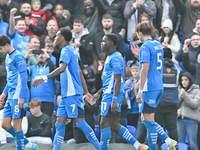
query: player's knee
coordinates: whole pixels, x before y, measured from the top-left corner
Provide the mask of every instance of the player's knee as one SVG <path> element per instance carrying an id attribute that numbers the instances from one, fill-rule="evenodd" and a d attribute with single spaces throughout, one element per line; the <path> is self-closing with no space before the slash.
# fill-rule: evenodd
<path id="1" fill-rule="evenodd" d="M 9 127 L 8 124 L 7 124 L 3 122 L 2 121 L 1 127 L 7 131 L 8 129 L 9 131 Z"/>
<path id="2" fill-rule="evenodd" d="M 21 124 L 15 123 L 13 123 L 13 127 L 16 133 L 17 132 L 19 131 L 23 129 L 21 129 Z"/>
<path id="3" fill-rule="evenodd" d="M 100 125 L 101 129 L 105 128 L 110 127 L 109 122 L 103 121 L 101 121 Z"/>

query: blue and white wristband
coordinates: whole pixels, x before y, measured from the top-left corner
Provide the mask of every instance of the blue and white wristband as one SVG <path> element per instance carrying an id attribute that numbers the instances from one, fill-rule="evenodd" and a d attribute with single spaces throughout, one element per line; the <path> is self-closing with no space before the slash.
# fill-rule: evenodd
<path id="1" fill-rule="evenodd" d="M 113 96 L 112 99 L 112 101 L 117 102 L 118 97 L 117 96 Z"/>

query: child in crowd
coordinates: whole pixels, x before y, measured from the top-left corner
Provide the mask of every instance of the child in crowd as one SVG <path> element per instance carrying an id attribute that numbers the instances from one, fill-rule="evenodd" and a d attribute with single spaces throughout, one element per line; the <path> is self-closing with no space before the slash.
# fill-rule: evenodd
<path id="1" fill-rule="evenodd" d="M 54 7 L 52 6 L 54 5 L 50 4 L 45 5 L 43 9 L 40 9 L 41 5 L 41 4 L 40 0 L 32 0 L 31 3 L 32 9 L 31 14 L 38 15 L 40 15 L 43 20 L 44 20 L 44 21 L 46 25 L 49 19 L 50 19 L 52 15 L 50 11 L 48 11 Z"/>
<path id="2" fill-rule="evenodd" d="M 135 85 L 136 85 L 139 78 L 139 65 L 135 63 L 130 63 L 130 66 L 132 77 L 126 81 L 124 87 L 125 95 L 126 101 L 127 99 L 128 109 L 129 111 L 127 116 L 128 124 L 134 126 L 137 124 L 137 123 L 139 112 L 138 104 L 136 100 L 136 96 L 134 91 L 135 87 Z"/>
<path id="3" fill-rule="evenodd" d="M 54 64 L 55 66 L 56 64 L 56 58 L 51 54 L 54 52 L 53 43 L 52 41 L 47 41 L 45 44 L 45 48 L 50 57 L 50 58 Z"/>
<path id="4" fill-rule="evenodd" d="M 54 9 L 54 13 L 55 13 L 53 17 L 53 18 L 57 23 L 59 28 L 65 27 L 70 24 L 67 19 L 64 18 L 63 15 L 64 10 L 62 5 L 60 4 L 56 4 Z"/>
<path id="5" fill-rule="evenodd" d="M 180 39 L 179 41 L 178 35 L 175 34 L 173 30 L 173 25 L 171 19 L 168 19 L 164 20 L 164 21 L 162 25 L 162 29 L 161 36 L 159 38 L 160 43 L 161 43 L 163 48 L 170 48 L 172 52 L 172 61 L 177 64 L 179 63 L 177 62 L 179 61 L 175 60 L 175 57 L 178 51 L 180 50 L 181 46 Z"/>

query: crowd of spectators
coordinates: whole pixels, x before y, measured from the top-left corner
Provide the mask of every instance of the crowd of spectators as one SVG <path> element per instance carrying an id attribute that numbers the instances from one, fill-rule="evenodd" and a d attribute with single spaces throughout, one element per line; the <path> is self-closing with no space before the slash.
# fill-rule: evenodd
<path id="1" fill-rule="evenodd" d="M 150 24 L 153 30 L 151 37 L 161 42 L 164 51 L 163 74 L 164 93 L 156 110 L 155 119 L 163 127 L 169 131 L 169 137 L 178 141 L 184 143 L 186 134 L 189 141 L 188 144 L 191 150 L 200 150 L 200 70 L 200 0 L 0 0 L 0 34 L 5 34 L 9 36 L 12 42 L 12 46 L 23 54 L 27 62 L 27 72 L 29 76 L 28 84 L 30 91 L 30 99 L 29 108 L 31 113 L 28 117 L 23 126 L 27 129 L 26 135 L 32 142 L 47 144 L 51 144 L 51 128 L 55 128 L 56 112 L 56 108 L 59 103 L 61 92 L 60 81 L 59 77 L 53 78 L 43 83 L 36 88 L 31 87 L 32 81 L 53 71 L 59 64 L 59 59 L 61 50 L 53 44 L 57 32 L 60 28 L 65 27 L 71 30 L 73 37 L 70 43 L 78 52 L 79 60 L 79 64 L 87 84 L 89 92 L 94 95 L 102 86 L 102 81 L 101 77 L 106 59 L 106 54 L 101 51 L 101 41 L 104 35 L 108 33 L 115 33 L 118 37 L 119 41 L 117 48 L 124 58 L 126 82 L 124 87 L 125 95 L 121 120 L 122 124 L 127 121 L 124 125 L 130 125 L 136 128 L 136 137 L 140 143 L 145 143 L 146 130 L 140 118 L 140 114 L 138 110 L 138 104 L 135 97 L 137 94 L 139 75 L 139 69 L 138 60 L 141 43 L 134 31 L 137 24 L 143 22 Z M 66 132 L 64 141 L 68 143 L 79 143 L 88 142 L 81 130 L 76 127 L 73 119 L 68 119 L 66 123 Z M 99 117 L 101 97 L 94 106 L 83 99 L 85 110 L 85 119 L 94 130 L 95 124 L 99 125 L 100 115 Z M 0 92 L 2 92 L 6 84 L 6 79 L 5 56 L 0 53 Z M 0 143 L 13 142 L 8 135 L 2 134 L 0 137 Z M 120 139 L 116 135 L 112 134 L 111 142 L 125 142 Z M 158 140 L 158 146 L 161 146 L 162 141 Z M 0 109 L 3 109 L 3 104 L 1 103 Z"/>

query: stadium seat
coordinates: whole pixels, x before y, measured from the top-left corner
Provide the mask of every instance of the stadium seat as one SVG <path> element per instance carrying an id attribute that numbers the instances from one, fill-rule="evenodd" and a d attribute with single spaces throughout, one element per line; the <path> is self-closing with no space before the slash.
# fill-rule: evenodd
<path id="1" fill-rule="evenodd" d="M 100 139 L 100 135 L 99 131 L 100 133 L 100 129 L 99 125 L 95 125 L 95 127 L 94 131 L 96 136 L 99 141 Z"/>
<path id="2" fill-rule="evenodd" d="M 126 59 L 126 63 L 129 59 L 130 61 L 130 48 L 129 44 L 125 43 L 125 47 Z"/>
<path id="3" fill-rule="evenodd" d="M 186 134 L 185 139 L 185 143 L 189 144 L 189 140 Z"/>
<path id="4" fill-rule="evenodd" d="M 128 125 L 127 124 L 127 128 L 131 134 L 135 137 L 136 137 L 136 128 L 134 126 Z"/>
<path id="5" fill-rule="evenodd" d="M 179 142 L 178 146 L 178 150 L 188 150 L 188 145 L 184 143 Z M 162 143 L 162 147 L 161 150 L 168 150 L 168 147 L 166 143 L 165 143 L 163 145 Z"/>

